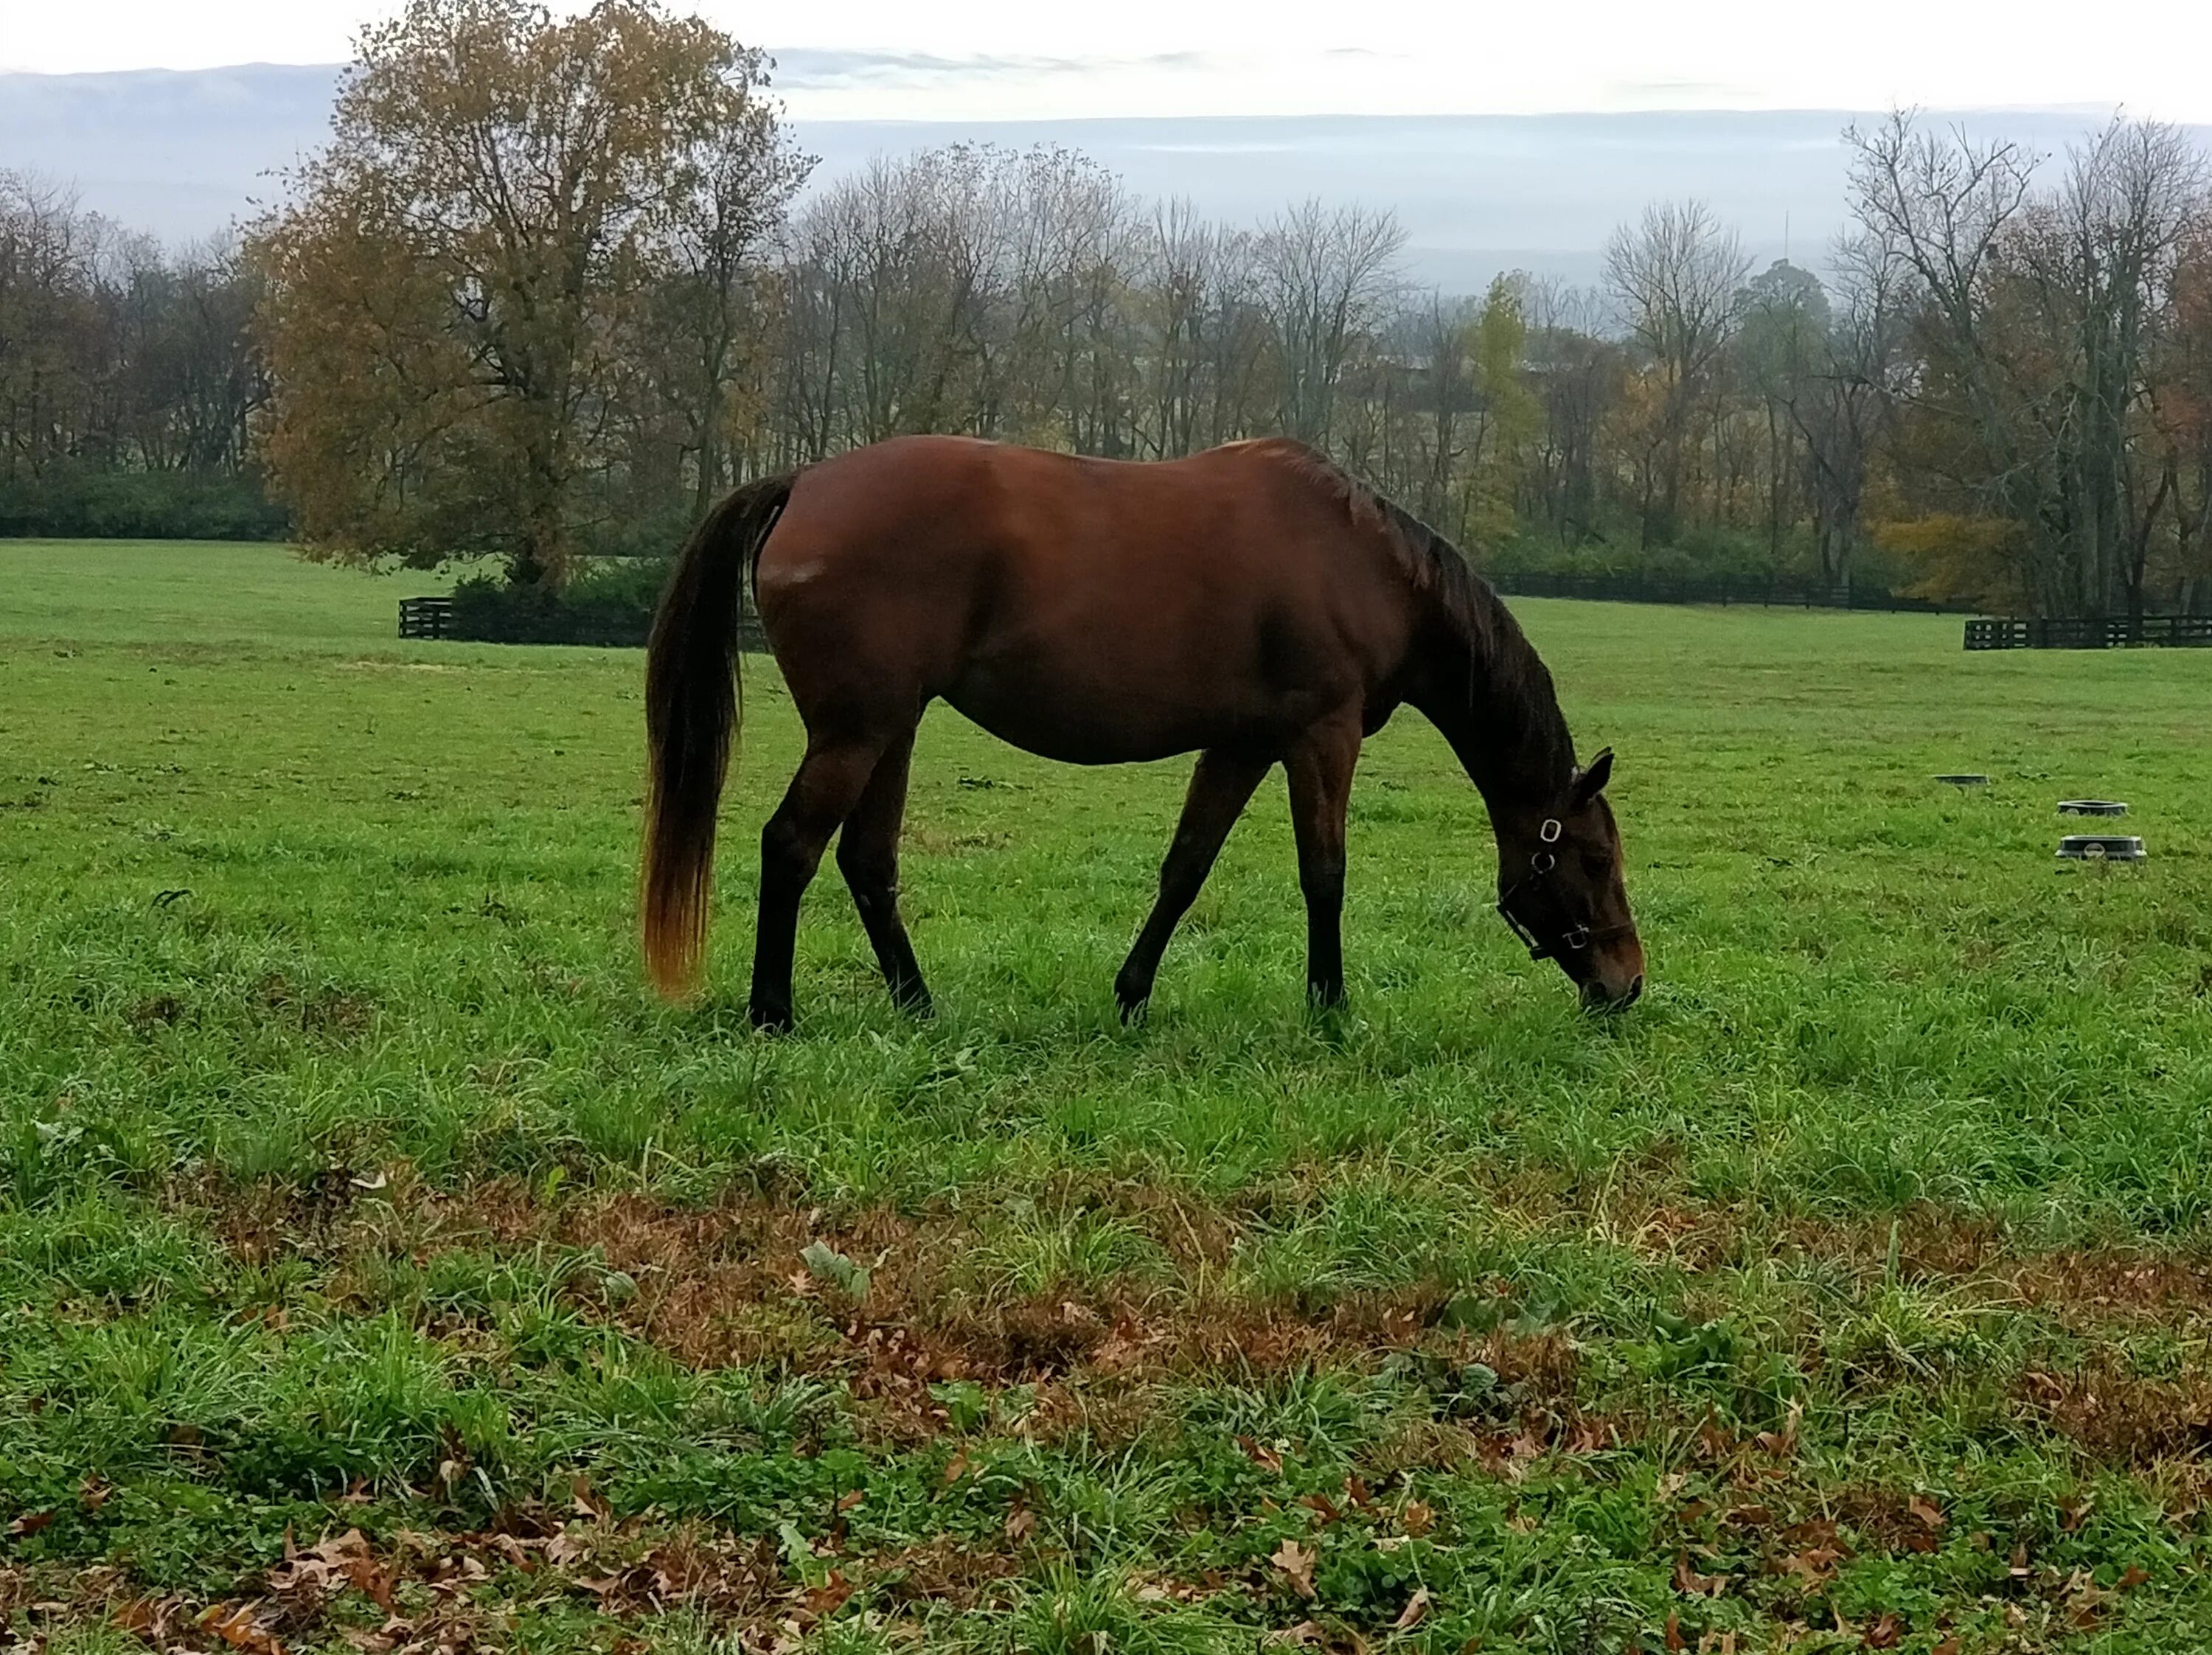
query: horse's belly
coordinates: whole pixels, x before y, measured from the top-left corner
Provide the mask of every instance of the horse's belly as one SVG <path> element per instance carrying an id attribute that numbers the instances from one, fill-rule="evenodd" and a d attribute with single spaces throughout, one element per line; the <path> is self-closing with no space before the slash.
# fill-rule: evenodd
<path id="1" fill-rule="evenodd" d="M 1212 747 L 1280 748 L 1326 710 L 1333 695 L 1318 686 L 1270 685 L 1221 658 L 1152 664 L 1152 670 L 1129 672 L 1121 660 L 1086 664 L 1071 651 L 1048 664 L 1011 659 L 971 661 L 944 697 L 957 711 L 999 737 L 1028 751 L 1066 762 L 1102 764 L 1152 761 Z"/>

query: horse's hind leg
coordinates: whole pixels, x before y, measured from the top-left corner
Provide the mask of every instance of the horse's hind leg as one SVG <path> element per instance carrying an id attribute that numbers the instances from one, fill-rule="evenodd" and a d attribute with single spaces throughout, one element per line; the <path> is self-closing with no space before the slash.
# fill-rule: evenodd
<path id="1" fill-rule="evenodd" d="M 1203 751 L 1192 777 L 1182 815 L 1161 870 L 1158 899 L 1115 980 L 1115 992 L 1125 1021 L 1135 1018 L 1148 1000 L 1163 954 L 1176 927 L 1195 899 L 1227 836 L 1272 761 L 1270 758 L 1217 749 Z"/>
<path id="2" fill-rule="evenodd" d="M 829 840 L 855 809 L 885 748 L 882 742 L 847 739 L 834 743 L 811 743 L 778 809 L 763 829 L 758 918 L 750 1004 L 750 1021 L 763 1029 L 784 1029 L 792 1021 L 792 973 L 797 920 L 803 893 L 814 875 Z"/>
<path id="3" fill-rule="evenodd" d="M 897 907 L 899 844 L 914 737 L 911 731 L 882 754 L 841 834 L 836 857 L 895 1003 L 921 1016 L 931 1013 L 931 999 Z"/>
<path id="4" fill-rule="evenodd" d="M 1309 936 L 1309 995 L 1313 1003 L 1327 1009 L 1340 1005 L 1345 998 L 1340 922 L 1345 885 L 1346 828 L 1350 790 L 1361 743 L 1360 723 L 1355 718 L 1316 726 L 1304 735 L 1285 759 L 1301 888 L 1307 906 Z"/>

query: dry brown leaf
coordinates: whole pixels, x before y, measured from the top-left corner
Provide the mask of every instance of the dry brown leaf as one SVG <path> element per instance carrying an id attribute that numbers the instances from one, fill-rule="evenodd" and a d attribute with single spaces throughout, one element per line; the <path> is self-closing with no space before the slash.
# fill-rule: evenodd
<path id="1" fill-rule="evenodd" d="M 1888 1649 L 1897 1647 L 1903 1637 L 1904 1625 L 1899 1617 L 1893 1612 L 1885 1611 L 1875 1619 L 1864 1634 L 1864 1643 L 1869 1649 Z"/>
<path id="2" fill-rule="evenodd" d="M 1286 1579 L 1301 1597 L 1310 1600 L 1316 1596 L 1312 1576 L 1317 1554 L 1299 1545 L 1296 1541 L 1285 1539 L 1268 1560 Z"/>
<path id="3" fill-rule="evenodd" d="M 1931 1500 L 1917 1494 L 1908 1498 L 1907 1507 L 1910 1515 L 1930 1531 L 1939 1530 L 1944 1526 L 1948 1520 L 1943 1513 Z"/>
<path id="4" fill-rule="evenodd" d="M 1410 1501 L 1400 1513 L 1400 1524 L 1405 1533 L 1412 1537 L 1427 1534 L 1433 1528 L 1434 1514 L 1431 1507 L 1421 1501 Z"/>
<path id="5" fill-rule="evenodd" d="M 1426 1615 L 1431 1601 L 1431 1596 L 1425 1587 L 1417 1588 L 1395 1623 L 1395 1629 L 1402 1632 L 1413 1629 Z"/>
<path id="6" fill-rule="evenodd" d="M 1258 1443 L 1249 1436 L 1238 1435 L 1235 1440 L 1237 1446 L 1251 1461 L 1273 1475 L 1279 1475 L 1284 1468 L 1280 1455 Z"/>
<path id="7" fill-rule="evenodd" d="M 1679 1552 L 1674 1572 L 1674 1584 L 1678 1591 L 1693 1597 L 1717 1597 L 1726 1585 L 1726 1577 L 1721 1574 L 1702 1575 L 1691 1565 L 1687 1552 Z"/>
<path id="8" fill-rule="evenodd" d="M 283 1655 L 283 1646 L 276 1637 L 257 1623 L 250 1603 L 232 1610 L 227 1603 L 212 1604 L 201 1618 L 201 1627 L 234 1648 L 258 1655 Z"/>
<path id="9" fill-rule="evenodd" d="M 1664 1647 L 1670 1652 L 1686 1652 L 1689 1646 L 1680 1630 L 1678 1614 L 1669 1612 L 1664 1628 Z"/>
<path id="10" fill-rule="evenodd" d="M 1301 1496 L 1298 1502 L 1316 1513 L 1325 1526 L 1342 1520 L 1343 1510 L 1324 1494 L 1315 1492 Z"/>
<path id="11" fill-rule="evenodd" d="M 51 1525 L 55 1521 L 55 1513 L 49 1511 L 26 1513 L 18 1517 L 9 1524 L 6 1531 L 10 1537 L 21 1537 L 35 1533 Z"/>
<path id="12" fill-rule="evenodd" d="M 825 1618 L 831 1615 L 850 1597 L 854 1589 L 840 1571 L 833 1569 L 823 1585 L 809 1589 L 805 1595 L 805 1606 L 807 1612 L 817 1618 Z"/>

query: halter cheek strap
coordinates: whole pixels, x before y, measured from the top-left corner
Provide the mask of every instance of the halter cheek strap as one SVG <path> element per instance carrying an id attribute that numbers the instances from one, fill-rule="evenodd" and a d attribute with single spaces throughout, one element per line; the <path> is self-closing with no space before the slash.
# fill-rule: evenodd
<path id="1" fill-rule="evenodd" d="M 1515 912 L 1515 906 L 1530 888 L 1548 878 L 1557 867 L 1556 853 L 1540 849 L 1531 856 L 1530 871 L 1505 890 L 1497 906 L 1497 911 L 1527 948 L 1533 961 L 1582 952 L 1595 943 L 1629 934 L 1634 927 L 1626 924 L 1595 928 L 1586 924 L 1571 924 L 1547 942 L 1535 926 Z M 1563 835 L 1563 824 L 1558 818 L 1547 818 L 1540 827 L 1539 840 L 1545 846 L 1557 844 Z"/>

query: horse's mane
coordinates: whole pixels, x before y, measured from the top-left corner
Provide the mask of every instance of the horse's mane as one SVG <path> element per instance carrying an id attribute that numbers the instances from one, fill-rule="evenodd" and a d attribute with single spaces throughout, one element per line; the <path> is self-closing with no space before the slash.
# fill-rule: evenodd
<path id="1" fill-rule="evenodd" d="M 1382 535 L 1417 590 L 1428 597 L 1456 633 L 1463 635 L 1468 651 L 1467 708 L 1485 717 L 1498 743 L 1534 779 L 1571 775 L 1574 763 L 1572 743 L 1548 670 L 1494 588 L 1474 568 L 1464 552 L 1442 534 L 1306 445 L 1284 439 L 1257 443 L 1341 501 L 1355 527 Z"/>

